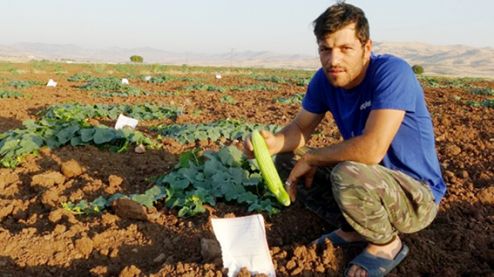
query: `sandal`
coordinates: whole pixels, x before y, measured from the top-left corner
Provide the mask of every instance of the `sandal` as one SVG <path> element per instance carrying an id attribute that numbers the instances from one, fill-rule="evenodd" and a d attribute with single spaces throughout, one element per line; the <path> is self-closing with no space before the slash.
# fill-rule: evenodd
<path id="1" fill-rule="evenodd" d="M 393 260 L 382 258 L 371 254 L 365 250 L 351 261 L 347 266 L 347 268 L 345 271 L 344 276 L 347 276 L 349 270 L 352 265 L 356 265 L 362 268 L 367 271 L 367 277 L 379 277 L 384 276 L 392 271 L 396 266 L 402 262 L 409 252 L 409 248 L 404 244 L 403 244 L 401 249 L 398 253 Z"/>

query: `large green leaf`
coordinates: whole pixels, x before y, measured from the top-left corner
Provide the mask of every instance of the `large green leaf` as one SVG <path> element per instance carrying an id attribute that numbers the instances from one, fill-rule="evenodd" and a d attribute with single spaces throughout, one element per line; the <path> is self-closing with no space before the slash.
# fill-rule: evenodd
<path id="1" fill-rule="evenodd" d="M 232 166 L 236 166 L 236 167 L 240 166 L 243 158 L 243 153 L 235 147 L 226 147 L 222 149 L 221 149 L 218 154 L 221 160 L 225 165 Z"/>
<path id="2" fill-rule="evenodd" d="M 70 124 L 70 125 L 64 128 L 57 133 L 56 136 L 60 144 L 63 145 L 70 141 L 74 135 L 80 128 L 81 127 L 75 124 Z"/>
<path id="3" fill-rule="evenodd" d="M 94 128 L 85 128 L 80 130 L 81 138 L 82 141 L 87 143 L 88 142 L 92 141 L 94 136 L 95 130 Z"/>
<path id="4" fill-rule="evenodd" d="M 199 149 L 195 149 L 195 150 L 188 151 L 183 153 L 179 156 L 179 166 L 183 168 L 189 167 L 189 163 L 198 164 L 199 161 L 197 157 L 197 152 L 198 154 Z"/>
<path id="5" fill-rule="evenodd" d="M 99 145 L 102 144 L 107 143 L 111 141 L 115 138 L 115 131 L 109 128 L 97 128 L 95 131 L 93 138 L 95 144 Z"/>
<path id="6" fill-rule="evenodd" d="M 153 206 L 155 199 L 151 195 L 143 194 L 134 194 L 136 195 L 131 195 L 130 199 L 145 206 L 149 208 L 153 207 Z"/>
<path id="7" fill-rule="evenodd" d="M 17 139 L 4 139 L 0 144 L 0 155 L 2 156 L 6 154 L 7 152 L 14 151 L 17 147 L 19 143 L 19 140 Z"/>
<path id="8" fill-rule="evenodd" d="M 23 137 L 18 146 L 22 149 L 22 153 L 31 153 L 37 150 L 42 146 L 44 142 L 43 139 L 37 136 L 29 135 Z"/>
<path id="9" fill-rule="evenodd" d="M 72 137 L 70 141 L 70 145 L 73 146 L 78 146 L 86 144 L 80 139 L 82 138 L 78 136 L 76 137 Z"/>

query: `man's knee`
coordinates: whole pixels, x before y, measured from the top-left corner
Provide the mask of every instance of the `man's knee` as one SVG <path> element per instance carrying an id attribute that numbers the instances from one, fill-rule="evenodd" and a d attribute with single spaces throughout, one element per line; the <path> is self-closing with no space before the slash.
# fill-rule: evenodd
<path id="1" fill-rule="evenodd" d="M 359 182 L 366 169 L 367 165 L 361 163 L 350 161 L 345 161 L 339 163 L 335 166 L 331 172 L 331 179 L 333 186 L 339 187 L 342 185 L 349 185 L 347 184 L 357 185 L 361 182 Z"/>
<path id="2" fill-rule="evenodd" d="M 335 200 L 344 206 L 348 204 L 353 206 L 355 199 L 365 199 L 369 194 L 369 190 L 365 182 L 365 176 L 368 170 L 367 165 L 361 163 L 349 161 L 338 163 L 331 172 L 331 177 L 332 189 Z"/>

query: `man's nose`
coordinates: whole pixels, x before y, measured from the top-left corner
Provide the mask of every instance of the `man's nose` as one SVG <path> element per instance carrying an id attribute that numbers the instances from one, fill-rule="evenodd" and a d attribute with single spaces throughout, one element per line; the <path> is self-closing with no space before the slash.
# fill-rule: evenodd
<path id="1" fill-rule="evenodd" d="M 326 62 L 328 65 L 335 66 L 339 65 L 341 62 L 341 58 L 342 58 L 340 53 L 337 53 L 339 52 L 334 50 L 329 53 L 328 53 Z"/>

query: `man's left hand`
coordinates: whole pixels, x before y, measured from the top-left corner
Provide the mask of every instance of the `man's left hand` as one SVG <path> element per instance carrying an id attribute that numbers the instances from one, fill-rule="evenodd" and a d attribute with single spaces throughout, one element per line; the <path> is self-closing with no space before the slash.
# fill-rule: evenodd
<path id="1" fill-rule="evenodd" d="M 298 160 L 294 167 L 291 171 L 289 176 L 285 183 L 285 187 L 290 197 L 291 201 L 295 201 L 296 197 L 296 186 L 298 181 L 301 177 L 305 177 L 305 184 L 306 188 L 310 188 L 312 185 L 314 177 L 316 171 L 316 167 L 310 165 L 306 159 L 303 157 L 299 160 Z"/>

